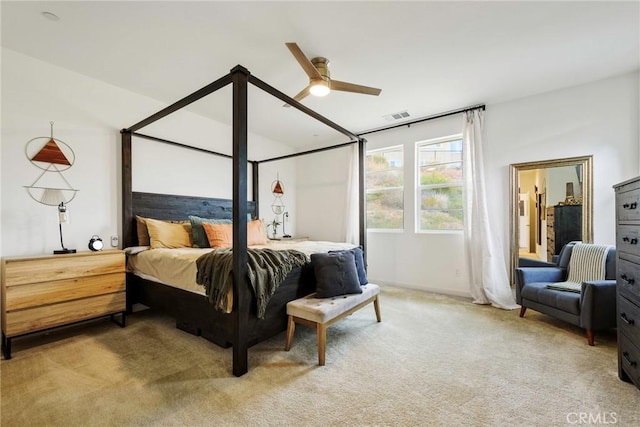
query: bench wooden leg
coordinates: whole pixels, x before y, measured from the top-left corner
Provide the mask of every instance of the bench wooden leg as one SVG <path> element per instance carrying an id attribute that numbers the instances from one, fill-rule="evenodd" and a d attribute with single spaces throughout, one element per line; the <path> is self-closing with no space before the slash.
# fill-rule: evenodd
<path id="1" fill-rule="evenodd" d="M 381 316 L 379 304 L 379 300 L 377 294 L 376 296 L 373 302 L 374 302 L 374 307 L 376 315 L 377 321 L 377 322 L 381 322 Z"/>
<path id="2" fill-rule="evenodd" d="M 295 323 L 293 319 L 293 316 L 288 316 L 288 320 L 287 333 L 286 340 L 285 351 L 289 351 L 291 347 L 294 333 L 295 329 Z"/>
<path id="3" fill-rule="evenodd" d="M 323 323 L 318 323 L 317 326 L 318 353 L 319 366 L 325 366 L 326 339 L 326 327 Z"/>

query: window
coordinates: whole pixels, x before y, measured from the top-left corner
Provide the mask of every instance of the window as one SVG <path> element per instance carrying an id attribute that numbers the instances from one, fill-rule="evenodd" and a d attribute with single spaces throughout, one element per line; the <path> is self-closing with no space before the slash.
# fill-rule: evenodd
<path id="1" fill-rule="evenodd" d="M 403 203 L 404 184 L 403 149 L 402 145 L 378 150 L 368 151 L 366 161 L 367 229 L 402 230 L 404 218 Z"/>
<path id="2" fill-rule="evenodd" d="M 421 141 L 416 144 L 417 172 L 417 214 L 417 231 L 448 230 L 463 230 L 463 223 L 462 140 L 460 136 L 443 139 Z"/>

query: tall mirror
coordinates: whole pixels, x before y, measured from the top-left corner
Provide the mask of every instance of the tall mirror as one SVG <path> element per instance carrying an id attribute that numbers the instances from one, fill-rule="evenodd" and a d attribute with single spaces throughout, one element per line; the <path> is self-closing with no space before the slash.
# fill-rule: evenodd
<path id="1" fill-rule="evenodd" d="M 577 240 L 592 242 L 593 235 L 592 218 L 592 156 L 579 157 L 513 164 L 510 165 L 510 227 L 511 280 L 513 284 L 515 268 L 520 265 L 531 265 L 539 261 L 552 262 L 566 242 Z"/>

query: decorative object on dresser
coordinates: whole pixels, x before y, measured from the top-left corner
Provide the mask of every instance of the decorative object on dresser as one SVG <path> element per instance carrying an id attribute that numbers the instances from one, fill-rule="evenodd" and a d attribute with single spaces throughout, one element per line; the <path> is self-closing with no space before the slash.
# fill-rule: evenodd
<path id="1" fill-rule="evenodd" d="M 69 218 L 66 205 L 74 199 L 78 190 L 73 188 L 65 178 L 62 172 L 68 169 L 74 164 L 75 154 L 69 145 L 53 136 L 53 128 L 54 122 L 50 122 L 51 130 L 50 137 L 36 137 L 29 141 L 26 148 L 26 155 L 30 162 L 43 171 L 30 186 L 25 186 L 30 197 L 39 203 L 58 207 L 58 216 L 61 250 L 54 250 L 54 254 L 62 254 L 75 253 L 76 249 L 67 249 L 63 244 L 62 224 L 69 222 Z M 43 140 L 47 141 L 42 145 Z"/>
<path id="2" fill-rule="evenodd" d="M 640 176 L 624 182 L 614 186 L 616 197 L 616 244 L 618 248 L 617 271 L 618 333 L 618 365 L 619 376 L 621 380 L 634 383 L 640 390 L 640 241 Z"/>
<path id="3" fill-rule="evenodd" d="M 103 249 L 103 242 L 101 238 L 97 235 L 93 235 L 90 240 L 88 246 L 88 248 L 92 251 L 99 251 Z"/>
<path id="4" fill-rule="evenodd" d="M 277 238 L 278 227 L 282 222 L 278 220 L 278 216 L 283 213 L 285 208 L 283 203 L 282 198 L 284 194 L 284 187 L 283 183 L 279 179 L 279 173 L 277 179 L 273 182 L 271 187 L 271 191 L 274 197 L 274 200 L 271 206 L 273 212 L 276 216 L 269 224 L 272 228 L 273 238 Z"/>
<path id="5" fill-rule="evenodd" d="M 289 216 L 289 212 L 284 212 L 283 217 L 283 235 L 282 237 L 286 239 L 287 238 L 291 238 L 292 236 L 286 233 L 285 228 L 285 223 L 288 222 Z"/>
<path id="6" fill-rule="evenodd" d="M 83 252 L 65 255 L 3 258 L 1 291 L 2 295 L 2 349 L 5 359 L 11 359 L 11 339 L 53 328 L 99 317 L 108 316 L 121 327 L 125 326 L 126 295 L 125 284 L 125 255 L 121 249 L 95 252 Z M 119 323 L 115 317 L 118 313 L 122 317 Z"/>

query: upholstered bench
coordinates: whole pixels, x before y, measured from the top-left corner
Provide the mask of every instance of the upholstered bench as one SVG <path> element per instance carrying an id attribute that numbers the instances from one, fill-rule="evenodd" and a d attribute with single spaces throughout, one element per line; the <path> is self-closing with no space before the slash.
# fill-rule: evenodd
<path id="1" fill-rule="evenodd" d="M 370 283 L 362 286 L 363 293 L 344 295 L 328 298 L 315 298 L 315 293 L 287 303 L 288 324 L 285 350 L 290 351 L 296 322 L 317 329 L 318 357 L 320 367 L 325 365 L 326 336 L 326 329 L 333 324 L 363 307 L 373 302 L 377 320 L 381 323 L 381 318 L 378 298 L 380 290 L 378 285 Z"/>

